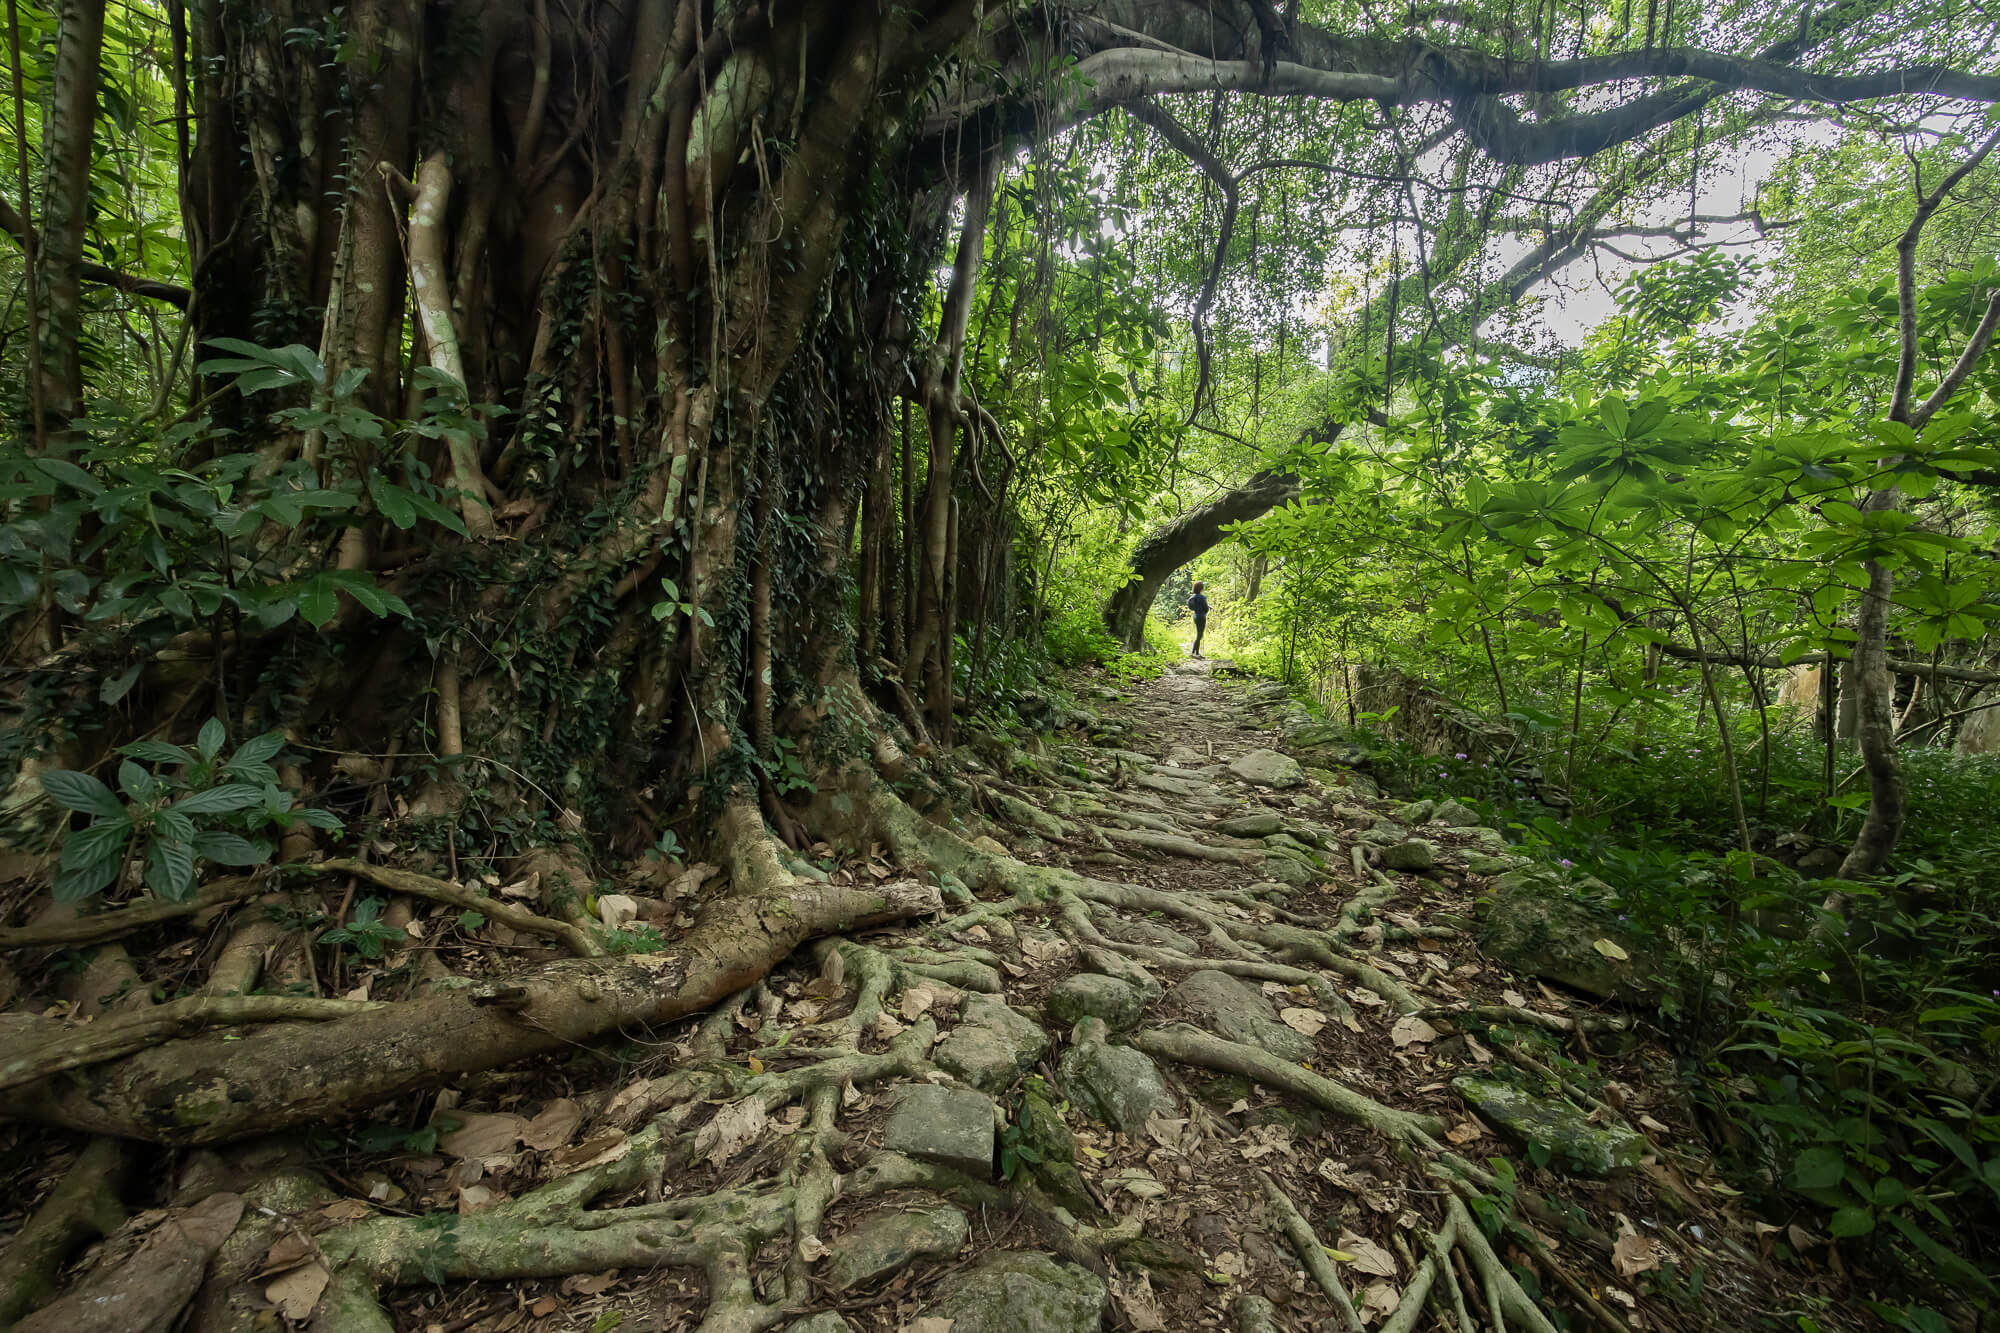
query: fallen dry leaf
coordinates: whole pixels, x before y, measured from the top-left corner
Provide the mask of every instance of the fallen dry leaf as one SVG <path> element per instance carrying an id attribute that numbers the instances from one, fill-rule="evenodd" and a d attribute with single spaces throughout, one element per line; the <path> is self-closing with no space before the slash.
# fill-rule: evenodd
<path id="1" fill-rule="evenodd" d="M 1348 998 L 1354 1003 L 1373 1008 L 1383 1006 L 1386 1002 L 1381 996 L 1372 990 L 1358 988 L 1348 992 Z"/>
<path id="2" fill-rule="evenodd" d="M 1025 957 L 1034 962 L 1051 962 L 1062 958 L 1068 954 L 1069 948 L 1067 944 L 1059 939 L 1055 939 L 1032 936 L 1023 936 L 1020 941 L 1021 948 Z"/>
<path id="3" fill-rule="evenodd" d="M 619 1281 L 618 1270 L 612 1269 L 600 1274 L 592 1275 L 574 1275 L 564 1280 L 561 1289 L 568 1293 L 587 1296 L 600 1294 L 615 1285 Z"/>
<path id="4" fill-rule="evenodd" d="M 936 1000 L 936 992 L 930 988 L 918 986 L 906 989 L 903 994 L 900 1008 L 901 1018 L 907 1022 L 913 1022 L 925 1014 Z"/>
<path id="5" fill-rule="evenodd" d="M 554 1313 L 559 1307 L 559 1301 L 553 1296 L 544 1296 L 535 1302 L 529 1309 L 530 1314 L 537 1318 L 545 1318 Z"/>
<path id="6" fill-rule="evenodd" d="M 1161 1146 L 1167 1148 L 1175 1148 L 1179 1146 L 1189 1123 L 1187 1118 L 1170 1118 L 1161 1116 L 1156 1113 L 1149 1116 L 1146 1125 L 1147 1134 Z"/>
<path id="7" fill-rule="evenodd" d="M 460 1128 L 440 1137 L 437 1145 L 441 1151 L 452 1157 L 485 1159 L 510 1155 L 527 1127 L 527 1121 L 520 1115 L 453 1111 L 453 1116 L 461 1121 Z"/>
<path id="8" fill-rule="evenodd" d="M 1454 1145 L 1463 1145 L 1484 1136 L 1485 1130 L 1477 1121 L 1467 1120 L 1447 1131 L 1446 1137 Z"/>
<path id="9" fill-rule="evenodd" d="M 1342 1231 L 1338 1241 L 1338 1248 L 1354 1255 L 1351 1265 L 1356 1271 L 1384 1278 L 1395 1278 L 1399 1271 L 1395 1256 L 1375 1242 L 1350 1231 Z"/>
<path id="10" fill-rule="evenodd" d="M 563 1169 L 596 1164 L 614 1154 L 621 1154 L 629 1149 L 629 1135 L 621 1130 L 609 1130 L 592 1136 L 579 1144 L 556 1153 L 553 1160 Z"/>
<path id="11" fill-rule="evenodd" d="M 1619 1237 L 1613 1248 L 1614 1267 L 1621 1278 L 1628 1278 L 1658 1268 L 1662 1262 L 1659 1247 L 1652 1239 L 1629 1233 Z"/>
<path id="12" fill-rule="evenodd" d="M 799 1241 L 799 1251 L 803 1259 L 809 1263 L 818 1262 L 831 1252 L 831 1248 L 817 1236 L 808 1235 Z"/>
<path id="13" fill-rule="evenodd" d="M 275 1274 L 299 1265 L 315 1255 L 315 1249 L 309 1238 L 294 1230 L 282 1236 L 267 1251 L 259 1271 L 260 1275 Z"/>
<path id="14" fill-rule="evenodd" d="M 694 1144 L 695 1155 L 705 1158 L 712 1166 L 721 1167 L 745 1148 L 765 1129 L 769 1115 L 756 1098 L 747 1098 L 727 1106 L 697 1133 Z"/>
<path id="15" fill-rule="evenodd" d="M 486 1211 L 498 1206 L 503 1200 L 495 1190 L 483 1185 L 468 1185 L 459 1190 L 457 1202 L 457 1211 L 461 1216 L 470 1215 Z"/>
<path id="16" fill-rule="evenodd" d="M 371 1215 L 372 1211 L 365 1202 L 355 1199 L 340 1199 L 328 1205 L 322 1210 L 321 1215 L 325 1220 L 335 1223 L 347 1223 L 361 1220 Z"/>
<path id="17" fill-rule="evenodd" d="M 1401 1017 L 1393 1026 L 1390 1035 L 1393 1044 L 1399 1048 L 1428 1043 L 1437 1039 L 1440 1034 L 1433 1026 L 1417 1015 L 1412 1014 Z"/>
<path id="18" fill-rule="evenodd" d="M 1358 1312 L 1365 1323 L 1393 1314 L 1400 1304 L 1401 1296 L 1400 1290 L 1391 1282 L 1379 1280 L 1372 1283 L 1363 1291 Z"/>
<path id="19" fill-rule="evenodd" d="M 950 1333 L 957 1321 L 951 1318 L 931 1316 L 922 1316 L 903 1326 L 901 1333 Z"/>
<path id="20" fill-rule="evenodd" d="M 1593 948 L 1605 957 L 1618 961 L 1629 961 L 1629 953 L 1620 946 L 1608 939 L 1600 938 L 1593 942 Z"/>
<path id="21" fill-rule="evenodd" d="M 295 1324 L 302 1324 L 310 1318 L 330 1279 L 330 1272 L 322 1263 L 315 1262 L 290 1270 L 267 1285 L 264 1290 L 265 1298 L 275 1305 L 285 1318 Z"/>
<path id="22" fill-rule="evenodd" d="M 1281 1010 L 1280 1018 L 1289 1027 L 1308 1037 L 1316 1037 L 1329 1021 L 1328 1016 L 1319 1010 L 1299 1007 L 1289 1007 Z"/>
<path id="23" fill-rule="evenodd" d="M 542 1151 L 551 1150 L 565 1146 L 581 1124 L 583 1115 L 581 1106 L 570 1098 L 560 1098 L 551 1102 L 526 1125 L 521 1138 L 527 1148 Z"/>
<path id="24" fill-rule="evenodd" d="M 1112 1287 L 1113 1296 L 1127 1323 L 1134 1333 L 1164 1333 L 1168 1326 L 1156 1296 L 1151 1289 L 1149 1277 L 1143 1273 L 1128 1281 L 1114 1281 Z"/>
<path id="25" fill-rule="evenodd" d="M 1476 1037 L 1467 1034 L 1464 1038 L 1467 1050 L 1478 1064 L 1485 1065 L 1491 1064 L 1495 1057 L 1489 1049 L 1479 1042 Z"/>

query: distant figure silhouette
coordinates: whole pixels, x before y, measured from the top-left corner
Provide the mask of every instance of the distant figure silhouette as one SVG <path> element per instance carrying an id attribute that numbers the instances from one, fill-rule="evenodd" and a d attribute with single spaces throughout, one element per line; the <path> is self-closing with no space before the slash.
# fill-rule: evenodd
<path id="1" fill-rule="evenodd" d="M 1191 653 L 1194 658 L 1202 657 L 1201 647 L 1209 604 L 1203 593 L 1204 583 L 1198 581 L 1193 584 L 1193 594 L 1185 605 L 1194 613 L 1195 636 Z"/>

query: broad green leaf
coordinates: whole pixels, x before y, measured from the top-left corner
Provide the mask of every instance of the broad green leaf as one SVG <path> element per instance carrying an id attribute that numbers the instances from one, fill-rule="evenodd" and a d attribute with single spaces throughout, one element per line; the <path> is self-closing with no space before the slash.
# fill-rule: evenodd
<path id="1" fill-rule="evenodd" d="M 125 819 L 125 806 L 113 792 L 94 776 L 74 770 L 46 770 L 40 776 L 41 786 L 50 799 L 67 809 L 107 819 Z"/>

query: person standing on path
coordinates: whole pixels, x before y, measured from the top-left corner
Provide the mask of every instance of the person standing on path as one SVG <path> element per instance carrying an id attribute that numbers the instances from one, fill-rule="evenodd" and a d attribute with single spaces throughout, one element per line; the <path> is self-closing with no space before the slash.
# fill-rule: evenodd
<path id="1" fill-rule="evenodd" d="M 1195 635 L 1191 655 L 1196 658 L 1201 658 L 1201 647 L 1209 605 L 1203 591 L 1205 585 L 1198 581 L 1193 584 L 1193 594 L 1186 604 L 1194 615 Z"/>

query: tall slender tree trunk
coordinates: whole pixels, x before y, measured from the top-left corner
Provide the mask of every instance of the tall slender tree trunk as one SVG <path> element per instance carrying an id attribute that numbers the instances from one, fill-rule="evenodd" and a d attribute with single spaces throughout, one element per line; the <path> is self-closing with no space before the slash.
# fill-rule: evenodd
<path id="1" fill-rule="evenodd" d="M 63 0 L 59 7 L 50 95 L 45 114 L 36 282 L 41 320 L 41 405 L 50 429 L 59 438 L 83 409 L 81 260 L 90 218 L 89 188 L 105 17 L 105 0 Z"/>

